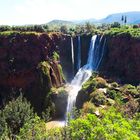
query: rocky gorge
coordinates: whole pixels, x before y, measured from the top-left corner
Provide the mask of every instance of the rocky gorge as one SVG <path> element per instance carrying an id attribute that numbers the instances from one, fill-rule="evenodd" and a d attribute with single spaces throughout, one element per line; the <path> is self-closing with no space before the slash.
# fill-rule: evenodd
<path id="1" fill-rule="evenodd" d="M 75 55 L 74 62 L 75 62 L 73 67 L 72 61 L 71 42 L 71 36 L 60 33 L 49 33 L 21 32 L 2 32 L 0 35 L 0 85 L 0 94 L 1 100 L 0 102 L 1 106 L 7 101 L 14 96 L 16 96 L 23 92 L 24 96 L 29 100 L 34 107 L 37 112 L 41 112 L 44 108 L 50 105 L 50 100 L 55 100 L 54 103 L 59 104 L 56 100 L 58 95 L 54 94 L 48 97 L 49 94 L 52 93 L 51 88 L 58 88 L 63 86 L 68 80 L 69 83 L 74 76 L 72 72 L 74 67 L 74 72 L 75 74 L 77 71 L 76 65 L 77 67 L 78 40 L 78 36 L 73 36 L 74 54 Z M 138 84 L 140 80 L 140 44 L 138 38 L 134 38 L 130 36 L 111 36 L 105 33 L 104 36 L 107 40 L 106 45 L 106 49 L 103 61 L 102 61 L 98 71 L 100 75 L 107 79 L 111 79 L 120 83 L 129 83 Z M 87 61 L 89 47 L 92 34 L 87 35 L 80 35 L 81 41 L 81 66 L 85 65 Z M 57 116 L 62 116 L 67 108 L 64 108 L 62 112 L 58 107 Z M 60 103 L 63 99 L 63 95 L 59 97 Z M 66 106 L 67 102 L 63 101 L 62 106 Z M 67 100 L 67 96 L 64 96 L 64 101 Z"/>

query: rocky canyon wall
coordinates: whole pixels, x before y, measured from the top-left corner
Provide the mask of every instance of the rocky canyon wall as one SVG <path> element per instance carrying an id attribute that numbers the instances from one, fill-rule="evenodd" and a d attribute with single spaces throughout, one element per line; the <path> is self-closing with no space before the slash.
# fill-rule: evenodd
<path id="1" fill-rule="evenodd" d="M 128 36 L 118 36 L 116 37 L 106 36 L 107 40 L 106 46 L 107 52 L 104 58 L 104 60 L 100 69 L 100 73 L 101 71 L 102 73 L 110 78 L 117 80 L 118 82 L 125 83 L 139 84 L 140 82 L 140 38 L 135 38 Z"/>
<path id="2" fill-rule="evenodd" d="M 6 101 L 10 99 L 14 96 L 17 96 L 21 91 L 24 95 L 31 103 L 34 107 L 37 112 L 41 112 L 43 109 L 45 103 L 45 99 L 51 88 L 52 87 L 57 87 L 61 86 L 64 82 L 64 80 L 62 76 L 61 65 L 60 67 L 59 61 L 53 59 L 54 52 L 57 51 L 57 45 L 58 45 L 63 42 L 63 38 L 64 38 L 62 34 L 53 33 L 49 34 L 43 33 L 39 33 L 25 32 L 27 33 L 21 32 L 4 32 L 0 33 L 0 100 L 0 105 L 5 104 Z"/>

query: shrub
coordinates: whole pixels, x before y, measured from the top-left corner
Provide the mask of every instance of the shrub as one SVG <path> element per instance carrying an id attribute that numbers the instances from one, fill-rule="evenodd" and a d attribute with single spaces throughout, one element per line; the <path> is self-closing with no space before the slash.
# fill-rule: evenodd
<path id="1" fill-rule="evenodd" d="M 125 85 L 121 88 L 121 90 L 122 92 L 127 95 L 130 95 L 135 98 L 139 97 L 140 93 L 138 91 L 136 87 L 129 84 Z"/>
<path id="2" fill-rule="evenodd" d="M 66 25 L 62 25 L 60 28 L 60 30 L 61 32 L 66 34 L 67 32 L 68 34 L 68 30 Z"/>
<path id="3" fill-rule="evenodd" d="M 131 121 L 131 125 L 133 126 L 133 130 L 137 135 L 138 133 L 139 139 L 140 137 L 140 118 L 139 120 L 140 116 L 140 113 L 139 113 L 135 114 L 135 115 Z"/>
<path id="4" fill-rule="evenodd" d="M 51 106 L 51 107 L 46 108 L 45 111 L 42 112 L 41 116 L 44 121 L 47 122 L 51 120 L 51 116 L 50 115 L 55 113 L 55 109 Z"/>
<path id="5" fill-rule="evenodd" d="M 55 128 L 48 130 L 46 136 L 47 134 L 46 138 L 48 138 L 45 140 L 71 140 L 68 134 L 66 134 L 70 132 L 69 131 L 67 127 L 63 128 Z"/>
<path id="6" fill-rule="evenodd" d="M 83 118 L 80 118 L 76 120 L 71 121 L 70 124 L 70 130 L 68 131 L 72 132 L 70 134 L 72 140 L 78 139 L 97 140 L 135 140 L 139 140 L 139 131 L 137 130 L 140 130 L 138 127 L 140 126 L 140 122 L 137 118 L 138 122 L 134 121 L 135 125 L 133 125 L 133 121 L 123 117 L 123 115 L 113 108 L 109 109 L 109 110 L 102 112 L 102 116 L 100 119 L 98 118 L 93 114 L 89 114 Z"/>
<path id="7" fill-rule="evenodd" d="M 51 94 L 67 94 L 67 92 L 65 88 L 65 86 L 64 88 L 63 86 L 58 88 L 52 87 L 50 93 Z"/>
<path id="8" fill-rule="evenodd" d="M 116 91 L 111 89 L 107 89 L 107 96 L 108 98 L 115 99 L 117 95 Z"/>
<path id="9" fill-rule="evenodd" d="M 105 88 L 107 84 L 106 80 L 100 77 L 98 77 L 95 79 L 97 83 L 97 86 L 95 87 L 100 88 Z"/>
<path id="10" fill-rule="evenodd" d="M 82 90 L 89 93 L 90 92 L 94 91 L 96 88 L 96 81 L 94 80 L 92 80 L 87 82 L 82 86 Z"/>
<path id="11" fill-rule="evenodd" d="M 16 100 L 14 99 L 8 103 L 5 107 L 1 112 L 0 115 L 1 113 L 1 120 L 2 120 L 0 125 L 3 126 L 3 129 L 7 128 L 5 127 L 9 128 L 9 130 L 13 135 L 14 133 L 14 135 L 19 133 L 20 128 L 31 119 L 34 117 L 33 109 L 31 107 L 30 103 L 28 103 L 26 99 L 21 96 L 23 95 L 19 96 Z"/>
<path id="12" fill-rule="evenodd" d="M 138 93 L 140 93 L 140 85 L 136 87 L 138 88 L 137 89 Z"/>
<path id="13" fill-rule="evenodd" d="M 84 83 L 81 90 L 86 93 L 90 93 L 96 89 L 97 82 L 96 82 L 95 78 L 91 77 L 86 83 Z"/>
<path id="14" fill-rule="evenodd" d="M 96 108 L 94 104 L 90 102 L 85 102 L 83 106 L 83 109 L 82 110 L 84 114 L 88 113 L 92 113 L 93 114 L 96 110 Z"/>
<path id="15" fill-rule="evenodd" d="M 90 94 L 91 102 L 98 106 L 100 105 L 104 105 L 106 102 L 106 97 L 103 92 L 99 90 L 96 90 Z"/>
<path id="16" fill-rule="evenodd" d="M 121 27 L 119 22 L 115 22 L 111 24 L 111 28 L 120 28 Z"/>
<path id="17" fill-rule="evenodd" d="M 102 110 L 100 118 L 93 114 L 87 114 L 75 120 L 71 120 L 67 127 L 62 128 L 58 128 L 50 130 L 47 133 L 47 138 L 51 140 L 55 139 L 60 140 L 139 140 L 140 134 L 140 119 L 139 121 L 140 114 L 138 114 L 132 119 L 124 117 L 122 113 L 118 112 L 117 110 L 112 107 L 113 108 L 111 108 L 107 110 Z"/>
<path id="18" fill-rule="evenodd" d="M 10 134 L 9 130 L 7 126 L 7 124 L 4 117 L 3 118 L 3 113 L 0 109 L 0 139 L 8 139 L 9 136 L 8 135 Z"/>
<path id="19" fill-rule="evenodd" d="M 59 59 L 59 54 L 57 52 L 53 52 L 53 60 L 58 61 Z"/>
<path id="20" fill-rule="evenodd" d="M 20 134 L 19 132 L 18 138 L 21 140 L 31 140 L 33 139 L 38 140 L 45 139 L 47 135 L 46 132 L 46 123 L 37 116 L 35 116 L 35 117 L 31 119 L 27 122 L 26 122 L 22 128 L 20 130 Z"/>
<path id="21" fill-rule="evenodd" d="M 137 25 L 133 25 L 133 28 L 139 28 L 139 26 Z"/>
<path id="22" fill-rule="evenodd" d="M 0 25 L 0 32 L 6 31 L 10 31 L 11 29 L 11 27 L 7 25 Z"/>
<path id="23" fill-rule="evenodd" d="M 58 68 L 61 76 L 64 82 L 65 80 L 66 79 L 64 74 L 63 71 L 62 67 L 59 63 L 58 65 Z"/>
<path id="24" fill-rule="evenodd" d="M 119 86 L 117 82 L 113 82 L 112 84 L 111 82 L 111 87 L 116 88 Z"/>
<path id="25" fill-rule="evenodd" d="M 137 111 L 138 113 L 139 107 L 139 103 L 135 100 L 132 98 L 128 101 L 130 102 L 127 102 L 124 106 L 123 104 L 122 111 L 125 115 L 126 115 L 130 117 L 134 116 Z"/>

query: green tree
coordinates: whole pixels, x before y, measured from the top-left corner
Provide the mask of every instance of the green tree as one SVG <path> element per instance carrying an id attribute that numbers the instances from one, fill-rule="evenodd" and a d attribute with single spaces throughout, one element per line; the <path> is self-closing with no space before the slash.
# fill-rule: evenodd
<path id="1" fill-rule="evenodd" d="M 125 16 L 124 22 L 126 25 L 127 21 L 127 16 Z"/>
<path id="2" fill-rule="evenodd" d="M 91 33 L 95 28 L 96 27 L 88 22 L 85 24 L 85 28 L 87 33 Z"/>
<path id="3" fill-rule="evenodd" d="M 119 22 L 115 22 L 111 24 L 111 28 L 120 28 L 120 23 Z"/>
<path id="4" fill-rule="evenodd" d="M 0 28 L 0 32 L 6 31 L 10 31 L 11 29 L 11 27 L 6 25 L 1 25 Z"/>
<path id="5" fill-rule="evenodd" d="M 60 27 L 60 30 L 61 32 L 66 34 L 68 31 L 68 29 L 66 25 L 64 25 Z"/>
<path id="6" fill-rule="evenodd" d="M 43 30 L 47 32 L 49 30 L 49 26 L 46 24 L 45 24 L 41 26 L 45 29 Z"/>
<path id="7" fill-rule="evenodd" d="M 123 25 L 124 20 L 124 16 L 122 15 L 121 20 Z"/>

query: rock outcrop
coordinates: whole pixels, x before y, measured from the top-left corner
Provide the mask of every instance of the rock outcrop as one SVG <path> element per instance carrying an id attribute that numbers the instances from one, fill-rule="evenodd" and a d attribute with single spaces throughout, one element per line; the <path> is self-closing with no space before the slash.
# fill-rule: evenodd
<path id="1" fill-rule="evenodd" d="M 63 40 L 62 34 L 53 33 L 51 34 L 41 33 L 25 32 L 27 33 L 21 32 L 2 32 L 0 35 L 0 89 L 1 105 L 2 105 L 4 101 L 8 100 L 14 96 L 15 96 L 21 92 L 23 92 L 24 96 L 29 100 L 34 107 L 36 111 L 41 112 L 43 109 L 45 99 L 51 87 L 60 87 L 64 82 L 64 80 L 61 74 L 60 65 L 58 61 L 54 60 L 53 59 L 53 55 L 54 51 L 57 51 L 57 45 L 61 43 Z M 46 73 L 44 72 L 47 71 Z"/>
<path id="2" fill-rule="evenodd" d="M 107 37 L 107 52 L 101 67 L 100 71 L 104 73 L 103 74 L 108 76 L 108 77 L 119 81 L 117 82 L 126 83 L 138 84 L 140 81 L 140 39 L 127 36 L 119 36 L 117 37 Z"/>

